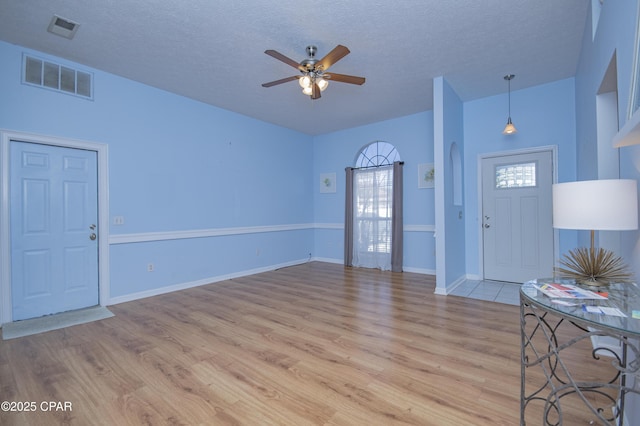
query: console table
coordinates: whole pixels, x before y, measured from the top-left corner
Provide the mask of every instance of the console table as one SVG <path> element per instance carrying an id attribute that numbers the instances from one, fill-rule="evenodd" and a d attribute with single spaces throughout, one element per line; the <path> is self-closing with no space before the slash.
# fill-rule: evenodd
<path id="1" fill-rule="evenodd" d="M 535 425 L 562 425 L 564 421 L 571 422 L 568 412 L 577 406 L 580 413 L 588 416 L 593 424 L 623 425 L 625 396 L 631 393 L 640 393 L 640 388 L 635 386 L 636 378 L 640 384 L 640 320 L 633 317 L 640 315 L 640 288 L 635 284 L 612 284 L 604 289 L 608 294 L 607 300 L 553 299 L 542 293 L 537 286 L 546 283 L 575 284 L 574 280 L 538 279 L 522 284 L 520 291 L 521 352 L 521 425 L 525 426 L 527 418 L 533 423 L 532 416 L 535 410 Z M 622 317 L 588 312 L 584 306 L 616 307 L 626 316 Z"/>

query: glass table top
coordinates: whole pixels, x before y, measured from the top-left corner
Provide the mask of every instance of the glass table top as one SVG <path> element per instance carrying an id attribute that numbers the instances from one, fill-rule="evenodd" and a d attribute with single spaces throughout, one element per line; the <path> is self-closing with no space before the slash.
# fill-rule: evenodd
<path id="1" fill-rule="evenodd" d="M 553 298 L 546 295 L 539 288 L 544 284 L 575 285 L 581 289 L 595 291 L 592 287 L 576 284 L 575 280 L 567 279 L 553 279 L 549 278 L 529 281 L 523 284 L 520 289 L 521 300 L 537 305 L 550 312 L 554 312 L 570 319 L 575 319 L 592 325 L 599 328 L 606 328 L 616 331 L 621 331 L 626 334 L 640 337 L 640 288 L 634 283 L 615 283 L 597 290 L 599 292 L 606 293 L 607 299 L 584 299 L 567 297 Z M 605 312 L 609 308 L 617 308 L 624 316 L 590 312 L 594 310 L 599 310 L 601 306 Z"/>

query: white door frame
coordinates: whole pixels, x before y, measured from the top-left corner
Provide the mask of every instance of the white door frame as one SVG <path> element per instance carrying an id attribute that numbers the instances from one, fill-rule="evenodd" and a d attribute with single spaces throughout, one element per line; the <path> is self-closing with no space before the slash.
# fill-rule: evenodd
<path id="1" fill-rule="evenodd" d="M 101 306 L 106 306 L 109 300 L 110 289 L 109 266 L 109 260 L 108 161 L 108 145 L 99 143 L 13 131 L 0 129 L 0 272 L 0 325 L 12 322 L 11 271 L 10 217 L 9 154 L 10 145 L 12 140 L 93 151 L 97 152 L 98 180 L 98 228 L 99 232 L 98 253 L 99 302 Z"/>
<path id="2" fill-rule="evenodd" d="M 478 238 L 479 268 L 479 278 L 484 279 L 484 253 L 482 219 L 482 203 L 483 199 L 482 178 L 482 163 L 484 159 L 516 155 L 520 155 L 543 152 L 551 152 L 552 158 L 552 163 L 553 175 L 552 184 L 557 183 L 558 172 L 557 155 L 558 148 L 557 145 L 550 145 L 537 147 L 527 148 L 516 150 L 478 154 L 477 165 L 477 191 L 478 197 L 477 204 L 477 208 L 478 228 L 477 226 Z M 554 264 L 557 263 L 557 254 L 559 251 L 558 230 L 554 228 L 553 233 L 553 254 Z"/>

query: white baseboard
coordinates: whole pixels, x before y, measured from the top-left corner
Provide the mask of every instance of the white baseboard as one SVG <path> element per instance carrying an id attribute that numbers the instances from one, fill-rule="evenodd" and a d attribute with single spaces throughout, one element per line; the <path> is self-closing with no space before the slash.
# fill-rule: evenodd
<path id="1" fill-rule="evenodd" d="M 467 280 L 470 279 L 468 275 L 463 275 L 451 283 L 450 285 L 443 289 L 443 288 L 436 287 L 434 294 L 441 295 L 445 295 L 445 296 L 451 293 L 456 288 Z"/>
<path id="2" fill-rule="evenodd" d="M 311 261 L 316 261 L 337 264 L 343 264 L 344 260 L 340 259 L 317 257 L 313 257 L 309 259 L 303 259 L 265 267 L 258 268 L 212 277 L 202 279 L 168 286 L 121 296 L 111 297 L 104 306 L 109 306 L 154 296 L 173 292 L 227 280 L 275 270 L 286 267 L 298 265 Z M 434 270 L 419 268 L 404 268 L 404 271 L 414 273 L 429 275 L 436 275 Z"/>
<path id="3" fill-rule="evenodd" d="M 423 268 L 403 267 L 403 271 L 406 272 L 419 274 L 430 275 L 435 275 L 435 270 Z M 336 264 L 344 264 L 344 260 L 342 259 L 329 258 L 319 257 L 313 257 L 312 260 L 317 261 Z"/>
<path id="4" fill-rule="evenodd" d="M 267 272 L 286 267 L 293 266 L 305 263 L 310 259 L 304 259 L 295 261 L 237 272 L 213 277 L 206 278 L 194 281 L 182 283 L 145 291 L 110 298 L 106 305 L 109 306 L 131 301 L 191 288 L 245 276 L 254 275 L 260 273 Z"/>
<path id="5" fill-rule="evenodd" d="M 312 260 L 322 262 L 336 264 L 344 264 L 344 259 L 327 258 L 321 257 L 312 257 Z"/>
<path id="6" fill-rule="evenodd" d="M 406 272 L 419 274 L 428 275 L 435 275 L 435 270 L 423 268 L 403 267 L 403 271 Z"/>

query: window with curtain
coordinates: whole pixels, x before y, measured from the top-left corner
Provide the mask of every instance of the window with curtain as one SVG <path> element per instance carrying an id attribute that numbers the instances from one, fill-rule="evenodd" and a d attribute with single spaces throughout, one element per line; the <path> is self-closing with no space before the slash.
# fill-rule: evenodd
<path id="1" fill-rule="evenodd" d="M 363 148 L 359 154 L 356 163 L 357 168 L 346 168 L 345 245 L 345 265 L 391 270 L 398 272 L 402 271 L 403 246 L 402 181 L 402 163 L 394 146 L 386 142 L 376 141 Z"/>
<path id="2" fill-rule="evenodd" d="M 354 239 L 353 266 L 358 266 L 391 270 L 392 207 L 393 193 L 393 166 L 385 166 L 367 169 L 359 169 L 354 171 Z"/>

